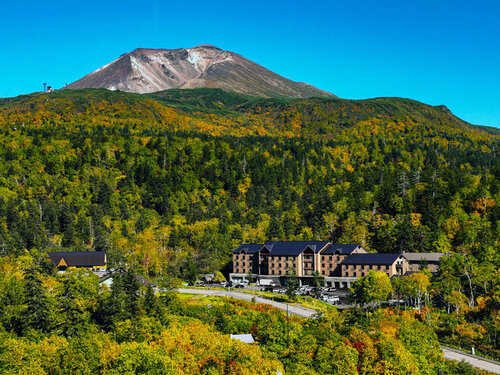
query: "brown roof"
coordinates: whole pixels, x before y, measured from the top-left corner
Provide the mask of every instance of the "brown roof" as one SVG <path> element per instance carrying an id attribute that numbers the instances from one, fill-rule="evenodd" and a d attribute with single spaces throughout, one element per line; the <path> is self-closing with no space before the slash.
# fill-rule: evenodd
<path id="1" fill-rule="evenodd" d="M 409 261 L 417 262 L 424 261 L 432 261 L 436 262 L 439 261 L 442 256 L 447 255 L 444 253 L 417 253 L 403 252 L 402 255 Z"/>

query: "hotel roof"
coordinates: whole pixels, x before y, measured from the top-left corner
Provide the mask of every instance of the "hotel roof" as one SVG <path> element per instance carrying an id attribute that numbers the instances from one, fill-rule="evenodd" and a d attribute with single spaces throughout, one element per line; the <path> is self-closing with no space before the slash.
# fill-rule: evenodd
<path id="1" fill-rule="evenodd" d="M 365 254 L 354 254 L 349 257 L 344 259 L 340 264 L 345 265 L 363 265 L 367 264 L 380 265 L 378 264 L 388 265 L 393 264 L 398 258 L 402 256 L 401 254 L 388 254 L 369 253 Z"/>
<path id="2" fill-rule="evenodd" d="M 429 261 L 434 262 L 438 262 L 442 256 L 447 255 L 444 253 L 415 253 L 403 252 L 402 254 L 408 261 L 412 262 Z"/>

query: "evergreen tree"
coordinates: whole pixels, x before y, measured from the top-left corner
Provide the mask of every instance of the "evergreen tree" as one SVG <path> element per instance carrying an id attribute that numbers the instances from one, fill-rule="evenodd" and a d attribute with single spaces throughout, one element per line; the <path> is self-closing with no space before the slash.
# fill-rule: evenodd
<path id="1" fill-rule="evenodd" d="M 42 285 L 42 280 L 40 275 L 40 271 L 37 265 L 34 265 L 26 270 L 25 275 L 26 284 L 24 293 L 25 297 L 26 310 L 24 315 L 25 329 L 33 329 L 45 332 L 50 332 L 52 320 L 51 321 L 50 304 L 45 289 Z"/>

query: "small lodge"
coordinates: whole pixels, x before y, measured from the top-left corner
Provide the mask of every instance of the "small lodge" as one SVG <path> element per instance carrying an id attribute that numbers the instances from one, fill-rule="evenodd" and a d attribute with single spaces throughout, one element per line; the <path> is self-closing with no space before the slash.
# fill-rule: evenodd
<path id="1" fill-rule="evenodd" d="M 440 259 L 445 254 L 439 253 L 405 253 L 401 254 L 369 253 L 359 244 L 334 244 L 328 241 L 270 241 L 263 244 L 243 244 L 233 251 L 233 271 L 230 275 L 230 280 L 235 283 L 244 282 L 250 278 L 256 279 L 260 285 L 284 285 L 292 274 L 298 278 L 300 284 L 313 284 L 315 276 L 322 276 L 326 286 L 343 288 L 348 286 L 358 278 L 365 276 L 370 270 L 383 271 L 390 277 L 418 272 L 424 263 L 434 273 L 438 271 Z"/>
<path id="2" fill-rule="evenodd" d="M 79 252 L 47 252 L 49 258 L 59 271 L 65 271 L 68 267 L 83 268 L 93 271 L 93 272 L 106 271 L 107 261 L 107 256 L 105 252 L 93 251 L 83 251 Z"/>

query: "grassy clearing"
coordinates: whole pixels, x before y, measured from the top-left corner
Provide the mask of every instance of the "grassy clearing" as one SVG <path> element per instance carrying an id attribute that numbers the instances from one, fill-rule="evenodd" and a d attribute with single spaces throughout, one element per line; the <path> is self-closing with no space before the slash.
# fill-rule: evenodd
<path id="1" fill-rule="evenodd" d="M 210 296 L 198 294 L 181 293 L 177 293 L 177 297 L 181 300 L 188 304 L 192 304 L 203 305 L 211 304 L 215 305 L 223 302 L 223 299 L 228 297 L 214 296 Z"/>
<path id="2" fill-rule="evenodd" d="M 282 294 L 265 291 L 259 291 L 254 293 L 257 296 L 259 296 L 273 299 L 274 301 L 286 303 L 293 305 L 300 306 L 316 310 L 323 310 L 332 309 L 333 306 L 325 302 L 316 299 L 309 296 L 296 296 L 295 300 L 290 300 L 286 294 Z M 241 293 L 254 294 L 252 291 L 247 290 L 243 290 Z"/>

